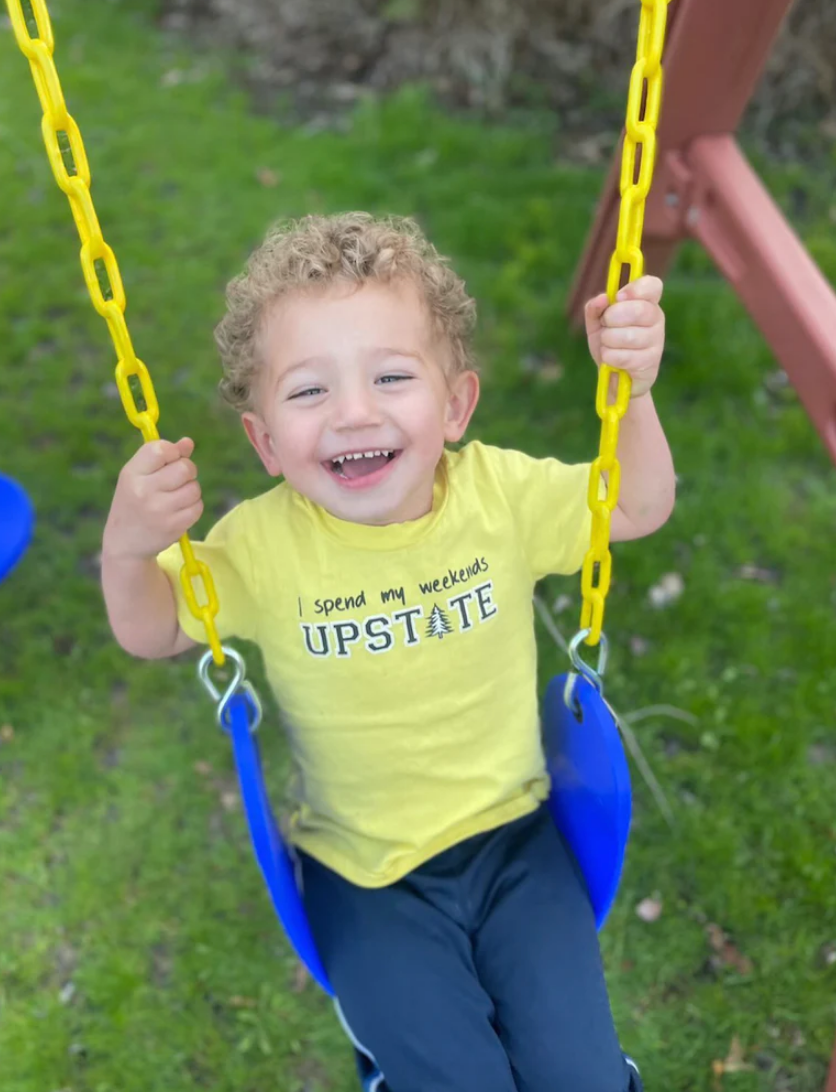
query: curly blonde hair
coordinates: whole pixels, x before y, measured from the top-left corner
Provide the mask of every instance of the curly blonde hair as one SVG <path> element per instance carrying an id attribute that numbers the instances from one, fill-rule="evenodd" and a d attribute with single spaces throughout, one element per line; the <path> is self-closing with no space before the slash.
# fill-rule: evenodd
<path id="1" fill-rule="evenodd" d="M 330 216 L 313 215 L 274 226 L 248 260 L 245 270 L 228 284 L 226 295 L 227 312 L 215 330 L 215 338 L 222 360 L 224 375 L 219 387 L 223 396 L 238 412 L 254 409 L 253 393 L 262 364 L 259 341 L 270 304 L 295 291 L 325 288 L 337 283 L 360 285 L 369 281 L 385 283 L 410 279 L 421 292 L 436 334 L 445 339 L 451 351 L 450 371 L 454 374 L 476 367 L 471 341 L 477 309 L 464 284 L 411 218 L 395 217 L 378 218 L 359 211 Z"/>

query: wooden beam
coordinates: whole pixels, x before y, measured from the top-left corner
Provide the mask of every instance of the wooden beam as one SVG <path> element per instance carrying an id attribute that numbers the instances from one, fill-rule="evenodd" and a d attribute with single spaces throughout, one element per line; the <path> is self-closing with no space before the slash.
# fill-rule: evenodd
<path id="1" fill-rule="evenodd" d="M 665 76 L 662 111 L 658 132 L 658 161 L 661 166 L 667 153 L 681 151 L 700 135 L 735 132 L 792 0 L 671 0 L 667 40 L 663 63 Z M 605 288 L 608 265 L 615 241 L 618 221 L 620 158 L 620 148 L 607 180 L 569 300 L 569 313 L 574 324 L 582 325 L 584 301 Z M 658 175 L 649 199 L 645 223 L 646 269 L 662 276 L 672 259 L 682 235 L 672 231 L 672 225 L 665 215 L 665 178 Z"/>
<path id="2" fill-rule="evenodd" d="M 643 246 L 647 271 L 663 276 L 683 239 L 691 235 L 701 241 L 741 298 L 797 390 L 832 459 L 836 462 L 836 296 L 750 167 L 733 137 L 791 0 L 675 0 L 664 64 L 667 83 L 659 129 L 659 154 L 654 184 L 647 205 Z M 573 323 L 582 323 L 584 301 L 604 288 L 618 222 L 620 153 L 614 160 L 568 303 Z"/>
<path id="3" fill-rule="evenodd" d="M 836 463 L 836 294 L 784 218 L 731 136 L 706 136 L 693 141 L 678 166 L 681 183 L 685 185 L 685 228 L 704 246 L 754 319 L 794 386 L 832 458 Z"/>
<path id="4" fill-rule="evenodd" d="M 834 1051 L 831 1060 L 829 1074 L 824 1092 L 836 1092 L 836 1044 L 834 1044 Z"/>

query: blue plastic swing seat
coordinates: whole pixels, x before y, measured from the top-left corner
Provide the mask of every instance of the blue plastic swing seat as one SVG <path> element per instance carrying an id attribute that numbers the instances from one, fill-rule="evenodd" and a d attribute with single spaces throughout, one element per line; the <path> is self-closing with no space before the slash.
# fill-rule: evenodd
<path id="1" fill-rule="evenodd" d="M 10 478 L 0 475 L 0 581 L 6 576 L 21 558 L 31 538 L 34 521 L 34 511 L 27 495 L 21 486 Z"/>
<path id="2" fill-rule="evenodd" d="M 631 795 L 628 766 L 614 716 L 597 690 L 581 675 L 575 680 L 575 710 L 568 709 L 564 701 L 565 674 L 552 680 L 546 692 L 543 710 L 544 744 L 553 789 L 547 806 L 573 852 L 586 880 L 598 928 L 603 924 L 617 891 L 627 843 L 631 812 Z M 292 946 L 316 982 L 331 996 L 335 995 L 315 946 L 297 883 L 294 861 L 283 840 L 269 804 L 261 768 L 259 750 L 250 725 L 258 722 L 255 707 L 246 694 L 239 692 L 229 701 L 221 721 L 231 738 L 242 796 L 255 854 L 278 917 Z M 363 1092 L 388 1092 L 384 1077 L 373 1056 L 351 1037 L 354 1044 L 357 1069 Z"/>
<path id="3" fill-rule="evenodd" d="M 616 896 L 627 846 L 631 817 L 631 789 L 628 765 L 614 715 L 593 685 L 581 675 L 576 677 L 574 695 L 578 713 L 567 707 L 564 698 L 565 674 L 551 680 L 545 695 L 542 715 L 547 763 L 552 780 L 552 789 L 548 804 L 552 818 L 573 851 L 586 881 L 599 930 L 603 925 Z"/>
<path id="4" fill-rule="evenodd" d="M 553 789 L 547 806 L 576 857 L 587 884 L 599 930 L 615 898 L 625 854 L 631 817 L 631 794 L 629 772 L 618 728 L 608 706 L 595 688 L 580 675 L 574 684 L 578 715 L 564 704 L 565 674 L 552 680 L 546 692 L 543 709 L 544 743 Z M 318 984 L 330 995 L 334 995 L 314 943 L 297 885 L 294 861 L 283 841 L 269 805 L 256 740 L 249 728 L 254 711 L 245 696 L 239 694 L 230 701 L 223 724 L 231 736 L 244 806 L 256 856 L 277 913 L 289 941 Z"/>

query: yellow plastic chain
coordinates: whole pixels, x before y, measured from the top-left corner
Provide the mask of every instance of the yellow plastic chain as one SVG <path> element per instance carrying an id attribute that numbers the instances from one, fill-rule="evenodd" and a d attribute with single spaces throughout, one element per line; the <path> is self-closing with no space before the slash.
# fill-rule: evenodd
<path id="1" fill-rule="evenodd" d="M 661 104 L 663 76 L 661 62 L 665 38 L 668 0 L 641 0 L 642 6 L 638 38 L 637 57 L 630 80 L 620 182 L 621 203 L 616 246 L 610 262 L 607 287 L 608 300 L 613 304 L 620 288 L 623 268 L 629 267 L 629 282 L 643 276 L 644 260 L 641 245 L 646 200 L 651 186 L 656 157 L 656 132 Z M 585 643 L 593 647 L 600 642 L 606 598 L 610 587 L 612 559 L 609 547 L 611 514 L 617 505 L 620 485 L 620 463 L 616 456 L 620 422 L 630 403 L 631 377 L 620 369 L 600 364 L 595 408 L 602 422 L 599 454 L 592 464 L 589 483 L 588 502 L 592 515 L 591 545 L 584 559 L 581 581 L 582 598 L 581 630 L 589 630 Z M 599 500 L 601 475 L 606 472 L 610 475 L 606 499 Z M 615 401 L 609 402 L 612 375 L 618 376 Z M 641 154 L 637 179 L 636 174 L 639 147 Z"/>
<path id="2" fill-rule="evenodd" d="M 54 37 L 45 0 L 27 0 L 31 13 L 28 20 L 21 0 L 6 0 L 18 47 L 28 59 L 43 112 L 42 131 L 47 153 L 57 185 L 67 195 L 82 245 L 80 258 L 84 277 L 94 308 L 106 321 L 118 359 L 115 374 L 120 397 L 128 419 L 141 433 L 146 442 L 158 439 L 159 410 L 155 391 L 146 365 L 136 356 L 124 316 L 126 301 L 124 289 L 114 252 L 104 240 L 90 193 L 91 176 L 85 149 L 78 126 L 68 111 L 53 59 Z M 225 658 L 214 622 L 219 607 L 211 574 L 206 564 L 195 557 L 188 535 L 184 534 L 179 541 L 184 560 L 180 576 L 186 600 L 194 618 L 203 622 L 215 664 L 222 665 Z M 138 409 L 130 383 L 136 377 L 146 409 Z M 192 580 L 202 584 L 206 600 L 202 605 L 198 601 Z"/>
<path id="3" fill-rule="evenodd" d="M 32 28 L 24 12 L 22 0 L 6 0 L 17 44 L 29 62 L 43 113 L 42 134 L 57 185 L 67 195 L 82 244 L 81 265 L 93 306 L 106 321 L 117 354 L 116 382 L 127 417 L 147 442 L 158 438 L 159 407 L 149 371 L 135 353 L 125 319 L 125 293 L 114 252 L 104 240 L 90 193 L 91 175 L 79 128 L 67 109 L 53 57 L 54 37 L 45 0 L 29 0 Z M 651 185 L 656 155 L 656 134 L 662 94 L 662 55 L 664 46 L 668 0 L 642 0 L 636 62 L 630 80 L 620 186 L 621 204 L 616 248 L 610 262 L 607 291 L 611 303 L 615 301 L 624 267 L 629 267 L 629 281 L 642 277 L 645 264 L 641 246 L 645 204 Z M 595 406 L 602 423 L 599 453 L 591 468 L 588 501 L 592 516 L 591 545 L 583 562 L 581 629 L 590 631 L 585 643 L 592 646 L 600 642 L 606 597 L 610 588 L 612 559 L 609 547 L 611 513 L 619 503 L 620 465 L 616 455 L 620 421 L 629 405 L 631 382 L 627 372 L 601 364 Z M 187 533 L 179 541 L 185 561 L 180 575 L 186 601 L 195 618 L 203 622 L 215 662 L 223 665 L 224 656 L 214 622 L 219 606 L 209 566 L 196 558 Z M 137 378 L 146 409 L 138 409 L 129 379 Z M 610 474 L 606 500 L 599 500 L 601 474 Z M 616 401 L 609 402 L 611 376 L 617 375 Z M 193 582 L 203 585 L 206 601 L 199 604 Z M 638 179 L 635 173 L 641 147 Z"/>

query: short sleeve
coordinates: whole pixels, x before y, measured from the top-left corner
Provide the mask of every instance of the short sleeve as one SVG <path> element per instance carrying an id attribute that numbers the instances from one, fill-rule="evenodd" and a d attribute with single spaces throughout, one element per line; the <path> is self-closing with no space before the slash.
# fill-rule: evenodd
<path id="1" fill-rule="evenodd" d="M 495 472 L 512 513 L 515 528 L 536 581 L 549 574 L 571 575 L 579 571 L 590 543 L 591 515 L 587 500 L 591 463 L 567 464 L 555 458 L 536 459 L 514 450 L 492 449 L 495 462 Z"/>
<path id="2" fill-rule="evenodd" d="M 196 557 L 207 564 L 212 576 L 219 604 L 215 622 L 220 638 L 237 637 L 256 641 L 257 615 L 256 604 L 258 599 L 248 545 L 246 501 L 228 513 L 211 529 L 205 540 L 192 542 Z M 200 643 L 207 643 L 206 633 L 202 622 L 194 618 L 185 599 L 180 577 L 183 559 L 179 544 L 175 544 L 157 556 L 157 562 L 169 579 L 176 595 L 179 625 L 190 638 Z M 206 598 L 198 582 L 197 593 L 200 602 Z"/>

